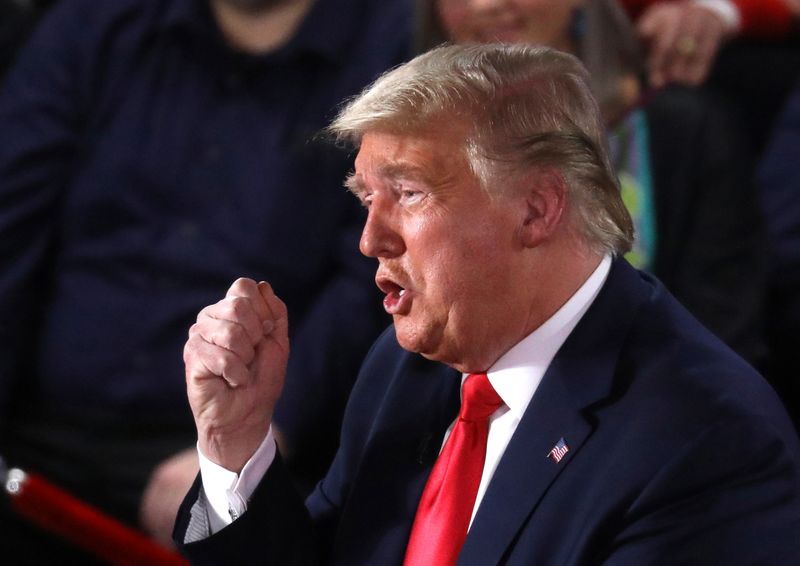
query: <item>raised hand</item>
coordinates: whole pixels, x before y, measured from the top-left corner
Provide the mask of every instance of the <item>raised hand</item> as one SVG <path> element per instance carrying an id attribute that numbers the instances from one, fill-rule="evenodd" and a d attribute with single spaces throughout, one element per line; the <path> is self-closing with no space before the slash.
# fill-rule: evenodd
<path id="1" fill-rule="evenodd" d="M 184 353 L 188 397 L 196 422 L 200 450 L 210 460 L 231 471 L 239 472 L 264 439 L 282 389 L 289 352 L 287 308 L 267 283 L 241 278 L 234 282 L 223 300 L 202 310 L 190 330 Z"/>
<path id="2" fill-rule="evenodd" d="M 705 81 L 720 47 L 730 38 L 734 31 L 714 10 L 687 0 L 675 2 L 658 2 L 646 10 L 638 20 L 637 31 L 640 37 L 648 45 L 648 59 L 649 77 L 651 85 L 658 88 L 670 82 L 674 82 L 696 86 Z"/>

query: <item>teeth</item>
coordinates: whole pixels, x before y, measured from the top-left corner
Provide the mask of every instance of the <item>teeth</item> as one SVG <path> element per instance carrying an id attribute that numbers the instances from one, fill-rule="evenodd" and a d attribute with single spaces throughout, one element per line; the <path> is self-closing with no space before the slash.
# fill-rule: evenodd
<path id="1" fill-rule="evenodd" d="M 405 291 L 407 290 L 403 289 L 399 291 L 399 296 L 401 297 L 407 292 Z"/>

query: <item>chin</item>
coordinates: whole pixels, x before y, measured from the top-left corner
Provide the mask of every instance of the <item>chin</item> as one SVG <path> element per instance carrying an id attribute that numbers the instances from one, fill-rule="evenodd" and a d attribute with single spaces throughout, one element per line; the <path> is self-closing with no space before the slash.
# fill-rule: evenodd
<path id="1" fill-rule="evenodd" d="M 421 343 L 420 345 L 416 336 L 410 336 L 399 327 L 397 323 L 395 323 L 395 333 L 398 344 L 405 350 L 416 353 L 422 353 Z"/>
<path id="2" fill-rule="evenodd" d="M 434 353 L 436 349 L 434 346 L 435 341 L 432 338 L 431 332 L 425 330 L 421 330 L 405 317 L 396 317 L 394 323 L 396 338 L 400 346 L 404 349 L 408 351 L 420 354 L 429 359 L 437 359 Z"/>

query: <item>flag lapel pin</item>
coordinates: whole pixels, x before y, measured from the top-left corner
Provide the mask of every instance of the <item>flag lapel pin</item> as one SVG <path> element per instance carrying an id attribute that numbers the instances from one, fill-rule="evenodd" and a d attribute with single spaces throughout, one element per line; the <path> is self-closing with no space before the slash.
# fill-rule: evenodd
<path id="1" fill-rule="evenodd" d="M 569 448 L 565 441 L 566 440 L 562 437 L 550 451 L 546 457 L 552 459 L 555 463 L 559 463 L 568 452 Z"/>

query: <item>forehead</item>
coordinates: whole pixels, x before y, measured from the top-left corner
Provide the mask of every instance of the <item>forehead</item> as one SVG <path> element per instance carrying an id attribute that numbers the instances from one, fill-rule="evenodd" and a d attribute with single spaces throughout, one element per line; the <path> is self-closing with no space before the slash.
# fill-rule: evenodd
<path id="1" fill-rule="evenodd" d="M 469 172 L 465 149 L 466 136 L 461 130 L 454 127 L 447 127 L 440 131 L 428 131 L 410 134 L 398 134 L 382 132 L 368 132 L 363 136 L 355 163 L 355 173 L 357 178 L 374 177 L 379 179 L 404 178 L 415 178 L 422 181 L 434 182 L 438 177 L 452 175 L 455 171 Z"/>

